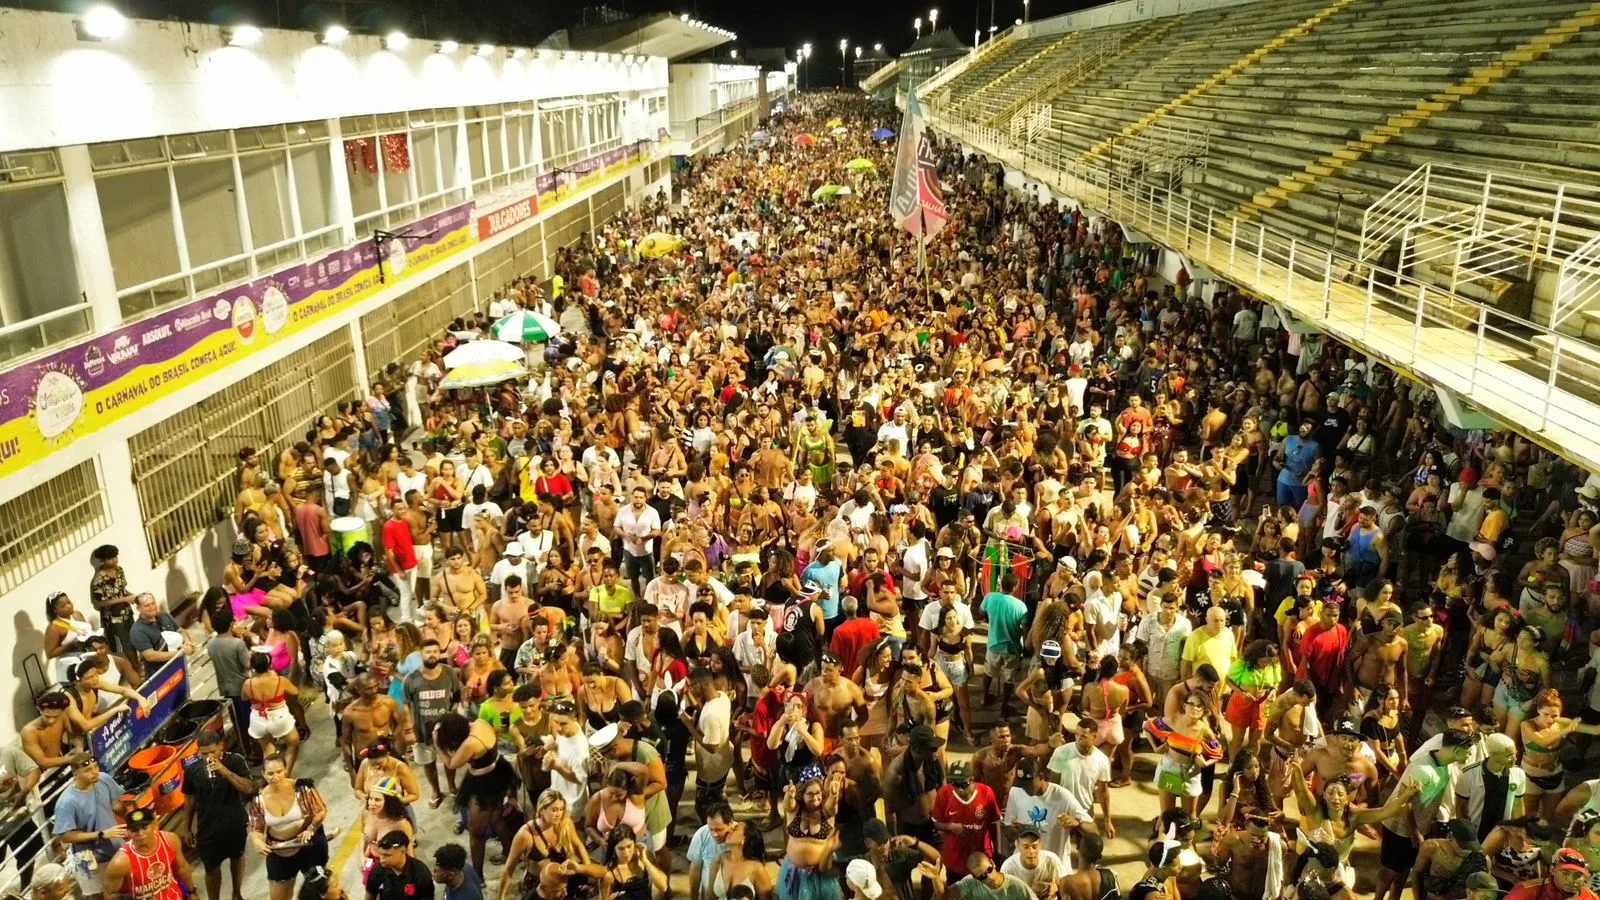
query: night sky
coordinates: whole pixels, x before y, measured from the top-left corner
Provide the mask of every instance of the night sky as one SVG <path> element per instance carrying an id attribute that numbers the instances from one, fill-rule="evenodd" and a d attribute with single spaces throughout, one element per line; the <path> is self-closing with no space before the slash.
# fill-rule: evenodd
<path id="1" fill-rule="evenodd" d="M 842 37 L 869 48 L 880 41 L 891 56 L 904 50 L 914 41 L 913 19 L 920 14 L 924 18 L 923 33 L 928 33 L 927 10 L 938 6 L 940 27 L 952 26 L 963 43 L 970 44 L 976 22 L 986 33 L 990 22 L 991 0 L 812 0 L 789 2 L 722 0 L 680 0 L 695 17 L 737 32 L 739 45 L 751 47 L 784 46 L 792 57 L 803 41 L 812 41 L 813 49 L 808 84 L 837 84 L 839 76 L 839 42 Z M 1029 18 L 1036 19 L 1097 5 L 1107 0 L 1031 0 Z M 1023 16 L 1023 0 L 992 0 L 994 22 L 1002 30 Z"/>
<path id="2" fill-rule="evenodd" d="M 841 37 L 869 48 L 880 41 L 891 56 L 903 51 L 914 40 L 913 19 L 920 14 L 926 22 L 928 10 L 938 6 L 940 26 L 952 26 L 965 44 L 971 44 L 975 23 L 987 34 L 992 6 L 994 23 L 1005 28 L 1023 15 L 1023 0 L 782 0 L 607 0 L 608 7 L 635 15 L 664 11 L 688 13 L 711 24 L 737 32 L 739 48 L 783 47 L 791 59 L 805 40 L 815 45 L 806 80 L 810 87 L 838 84 Z M 336 20 L 356 31 L 380 34 L 397 27 L 418 38 L 533 46 L 557 30 L 574 24 L 591 3 L 580 0 L 111 0 L 128 15 L 144 18 L 192 20 L 228 24 L 244 21 L 261 26 L 316 30 Z M 1109 0 L 1031 0 L 1030 19 L 1038 19 L 1100 4 Z M 0 0 L 0 5 L 78 12 L 92 0 Z"/>

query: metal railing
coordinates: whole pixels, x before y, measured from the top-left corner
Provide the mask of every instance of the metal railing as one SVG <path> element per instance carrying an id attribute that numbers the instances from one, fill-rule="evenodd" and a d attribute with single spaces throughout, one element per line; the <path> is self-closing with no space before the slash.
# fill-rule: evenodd
<path id="1" fill-rule="evenodd" d="M 35 849 L 35 841 L 29 840 L 25 847 L 30 851 L 26 855 L 19 849 L 0 876 L 0 893 L 15 893 L 32 897 L 31 889 L 21 882 L 20 873 L 25 870 L 30 871 L 49 862 L 61 862 L 66 851 L 53 839 L 49 815 L 66 787 L 71 784 L 71 773 L 65 766 L 42 773 L 41 780 L 32 797 L 27 801 L 30 807 L 37 807 L 44 821 L 38 815 L 32 818 L 33 825 L 45 839 Z M 188 689 L 191 700 L 220 698 L 215 672 L 203 647 L 187 657 Z M 244 739 L 243 732 L 235 730 L 240 740 Z"/>
<path id="2" fill-rule="evenodd" d="M 1101 68 L 1107 62 L 1120 54 L 1123 43 L 1123 35 L 1119 32 L 1101 38 L 1079 54 L 1043 83 L 1024 92 L 997 115 L 992 117 L 990 121 L 998 122 L 1041 99 L 1048 100 L 1058 96 L 1077 81 Z"/>
<path id="3" fill-rule="evenodd" d="M 893 79 L 898 77 L 903 67 L 903 60 L 895 59 L 888 64 L 876 70 L 860 83 L 860 89 L 866 93 L 873 93 Z"/>
<path id="4" fill-rule="evenodd" d="M 1146 183 L 1108 165 L 1084 166 L 1069 147 L 1046 140 L 1018 148 L 999 129 L 945 116 L 936 110 L 927 113 L 933 127 L 1164 245 L 1223 279 L 1280 304 L 1334 337 L 1353 344 L 1400 371 L 1462 395 L 1496 419 L 1589 468 L 1600 467 L 1600 437 L 1591 424 L 1600 420 L 1591 374 L 1600 357 L 1594 345 L 1519 316 L 1456 295 L 1436 285 L 1269 227 L 1265 222 L 1239 219 L 1234 208 L 1217 208 L 1165 186 Z"/>
<path id="5" fill-rule="evenodd" d="M 1557 287 L 1550 318 L 1550 327 L 1557 330 L 1576 312 L 1600 308 L 1600 233 L 1563 260 L 1560 268 Z"/>
<path id="6" fill-rule="evenodd" d="M 1377 259 L 1407 225 L 1471 208 L 1480 218 L 1473 225 L 1481 233 L 1498 232 L 1510 226 L 1518 227 L 1524 235 L 1531 233 L 1535 260 L 1555 265 L 1587 245 L 1600 230 L 1600 188 L 1542 180 L 1513 172 L 1481 170 L 1459 165 L 1430 162 L 1419 167 L 1367 210 L 1363 220 L 1362 259 Z"/>

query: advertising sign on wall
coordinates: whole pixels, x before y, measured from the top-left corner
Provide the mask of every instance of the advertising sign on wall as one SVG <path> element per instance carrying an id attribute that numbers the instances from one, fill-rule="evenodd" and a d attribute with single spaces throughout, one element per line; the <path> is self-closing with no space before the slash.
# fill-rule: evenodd
<path id="1" fill-rule="evenodd" d="M 155 672 L 138 691 L 153 702 L 148 712 L 141 712 L 137 706 L 131 706 L 91 733 L 91 748 L 104 771 L 114 773 L 124 765 L 134 752 L 154 736 L 189 699 L 185 656 L 179 655 Z"/>
<path id="2" fill-rule="evenodd" d="M 372 296 L 383 286 L 379 273 L 377 243 L 368 239 L 322 257 L 169 309 L 134 323 L 50 353 L 0 374 L 0 477 L 9 476 L 71 443 L 271 346 Z M 401 229 L 408 236 L 384 243 L 384 278 L 392 283 L 435 265 L 476 242 L 470 203 L 415 221 Z"/>

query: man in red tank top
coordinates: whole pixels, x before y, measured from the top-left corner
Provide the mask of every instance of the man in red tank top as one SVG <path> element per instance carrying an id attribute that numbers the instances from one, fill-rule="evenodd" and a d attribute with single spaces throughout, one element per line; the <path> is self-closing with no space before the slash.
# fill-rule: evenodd
<path id="1" fill-rule="evenodd" d="M 197 888 L 192 869 L 182 853 L 180 840 L 176 835 L 159 829 L 155 812 L 145 808 L 131 810 L 127 818 L 128 840 L 106 865 L 103 878 L 108 894 L 130 896 L 135 900 L 184 900 L 185 890 L 189 896 L 197 896 Z"/>

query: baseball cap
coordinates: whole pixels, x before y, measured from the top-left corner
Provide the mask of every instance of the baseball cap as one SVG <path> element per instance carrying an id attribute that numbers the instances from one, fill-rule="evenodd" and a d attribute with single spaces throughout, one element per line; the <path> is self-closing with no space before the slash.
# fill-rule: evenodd
<path id="1" fill-rule="evenodd" d="M 1571 848 L 1560 848 L 1554 855 L 1552 865 L 1553 870 L 1574 869 L 1587 874 L 1589 870 L 1584 858 L 1580 852 Z"/>
<path id="2" fill-rule="evenodd" d="M 409 848 L 411 841 L 404 833 L 398 830 L 386 832 L 377 842 L 379 849 L 386 850 L 395 850 Z"/>
<path id="3" fill-rule="evenodd" d="M 1359 727 L 1353 719 L 1346 717 L 1337 719 L 1329 733 L 1334 735 L 1354 737 L 1358 738 L 1362 737 Z"/>
<path id="4" fill-rule="evenodd" d="M 31 887 L 35 890 L 60 884 L 72 877 L 65 867 L 57 863 L 46 863 L 35 869 L 31 883 Z"/>
<path id="5" fill-rule="evenodd" d="M 1078 561 L 1072 556 L 1068 555 L 1061 558 L 1059 565 L 1065 568 L 1070 572 L 1077 573 L 1078 569 Z"/>
<path id="6" fill-rule="evenodd" d="M 886 824 L 882 819 L 872 818 L 865 821 L 862 826 L 862 835 L 864 840 L 870 840 L 880 844 L 886 844 L 890 839 L 890 833 Z"/>
<path id="7" fill-rule="evenodd" d="M 589 738 L 589 746 L 594 749 L 603 749 L 613 743 L 618 736 L 619 729 L 616 723 L 610 723 L 596 730 Z"/>
<path id="8" fill-rule="evenodd" d="M 950 765 L 948 769 L 948 780 L 953 783 L 968 782 L 972 781 L 972 768 L 969 762 L 961 760 L 957 760 Z"/>
<path id="9" fill-rule="evenodd" d="M 877 882 L 876 871 L 872 863 L 865 859 L 854 859 L 849 862 L 846 872 L 846 878 L 851 887 L 861 891 L 870 900 L 875 900 L 882 895 L 882 888 Z"/>
<path id="10" fill-rule="evenodd" d="M 919 724 L 911 729 L 908 736 L 908 741 L 911 746 L 926 749 L 937 749 L 946 743 L 944 739 L 938 736 L 932 727 L 924 724 Z M 595 737 L 591 735 L 590 742 L 592 746 L 595 742 Z"/>
<path id="11" fill-rule="evenodd" d="M 1017 763 L 1016 772 L 1017 776 L 1021 778 L 1032 778 L 1037 772 L 1037 763 L 1034 759 L 1028 758 L 1024 758 Z"/>
<path id="12" fill-rule="evenodd" d="M 1061 644 L 1054 640 L 1047 640 L 1040 646 L 1040 654 L 1041 658 L 1053 660 L 1061 658 L 1062 652 Z"/>
<path id="13" fill-rule="evenodd" d="M 157 816 L 151 808 L 140 807 L 132 810 L 127 816 L 127 825 L 130 830 L 138 830 L 153 825 L 157 822 Z"/>

